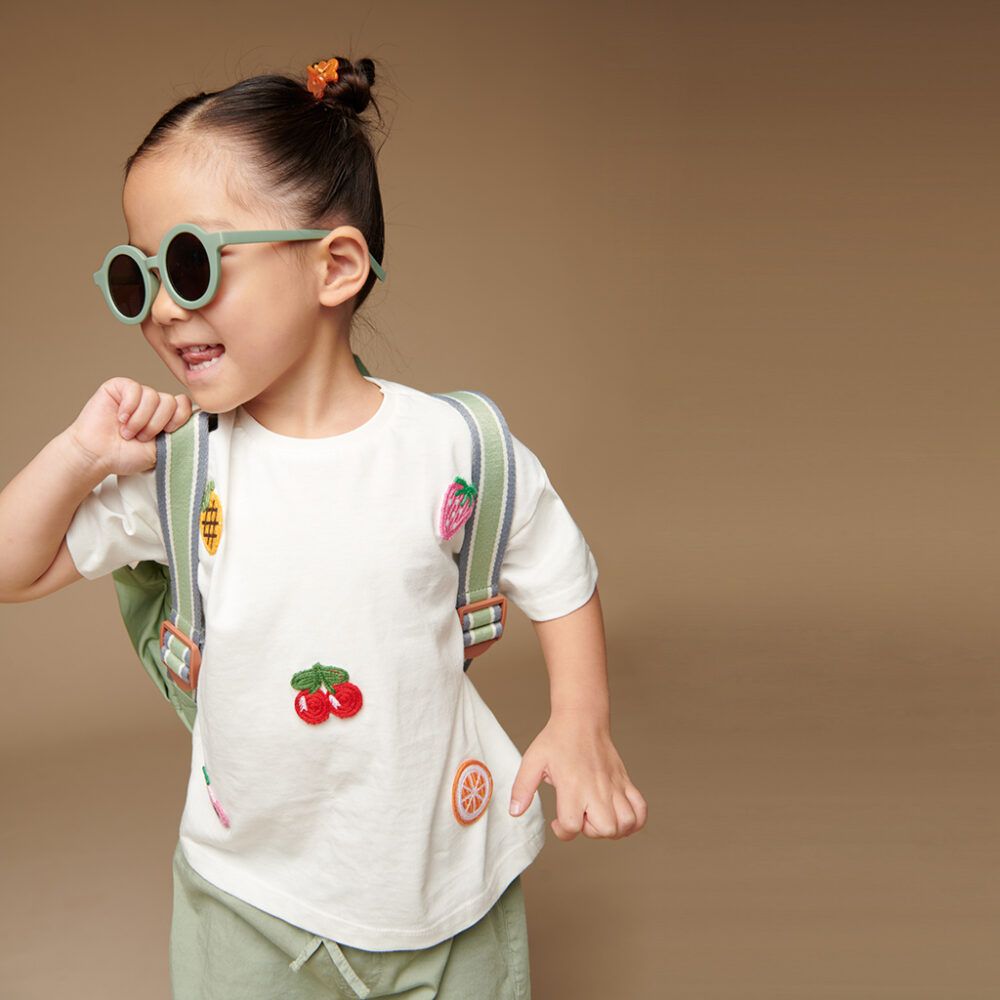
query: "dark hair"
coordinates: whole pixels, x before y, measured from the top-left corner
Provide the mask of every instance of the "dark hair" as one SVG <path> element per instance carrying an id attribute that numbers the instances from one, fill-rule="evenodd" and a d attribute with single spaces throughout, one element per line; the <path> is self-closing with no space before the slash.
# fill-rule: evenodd
<path id="1" fill-rule="evenodd" d="M 371 133 L 382 120 L 371 91 L 375 79 L 374 64 L 369 58 L 355 64 L 338 56 L 337 81 L 328 82 L 319 100 L 301 82 L 279 75 L 256 76 L 214 93 L 202 93 L 182 101 L 164 113 L 126 163 L 126 177 L 135 162 L 172 138 L 188 133 L 215 132 L 242 145 L 278 197 L 287 197 L 300 217 L 299 225 L 313 227 L 335 215 L 341 223 L 357 226 L 376 260 L 384 261 L 384 219 Z M 362 305 L 376 279 L 372 272 L 356 299 L 355 307 Z M 376 112 L 375 122 L 360 118 L 370 105 Z"/>

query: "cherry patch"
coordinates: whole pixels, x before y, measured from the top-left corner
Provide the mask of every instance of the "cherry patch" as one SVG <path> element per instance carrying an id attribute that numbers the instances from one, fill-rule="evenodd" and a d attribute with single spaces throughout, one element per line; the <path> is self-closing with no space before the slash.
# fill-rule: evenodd
<path id="1" fill-rule="evenodd" d="M 348 718 L 358 713 L 363 705 L 362 691 L 354 684 L 349 682 L 349 676 L 346 670 L 317 663 L 310 668 L 296 673 L 291 680 L 291 686 L 297 690 L 294 702 L 295 709 L 300 718 L 308 724 L 317 725 L 326 721 L 332 714 L 338 718 Z"/>

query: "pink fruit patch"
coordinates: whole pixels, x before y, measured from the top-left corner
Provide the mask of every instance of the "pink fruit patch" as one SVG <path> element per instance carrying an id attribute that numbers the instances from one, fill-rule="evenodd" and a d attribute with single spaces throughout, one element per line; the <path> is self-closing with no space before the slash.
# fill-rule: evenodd
<path id="1" fill-rule="evenodd" d="M 211 787 L 210 779 L 208 774 L 207 767 L 203 765 L 202 768 L 210 801 L 219 820 L 226 829 L 230 829 L 230 822 L 228 816 L 220 803 Z"/>
<path id="2" fill-rule="evenodd" d="M 452 538 L 471 516 L 473 512 L 477 493 L 476 487 L 457 477 L 449 487 L 442 506 L 440 521 L 440 532 L 443 539 L 448 540 Z"/>

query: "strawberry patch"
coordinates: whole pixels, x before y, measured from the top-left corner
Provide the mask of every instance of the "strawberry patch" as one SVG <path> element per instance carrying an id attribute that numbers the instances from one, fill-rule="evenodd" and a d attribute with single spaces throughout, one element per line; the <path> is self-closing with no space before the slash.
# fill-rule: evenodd
<path id="1" fill-rule="evenodd" d="M 440 532 L 443 539 L 449 541 L 469 519 L 473 513 L 477 491 L 475 486 L 461 478 L 457 477 L 448 488 L 442 507 L 440 521 Z"/>
<path id="2" fill-rule="evenodd" d="M 363 705 L 362 691 L 354 684 L 349 682 L 348 672 L 340 668 L 325 666 L 317 662 L 311 668 L 295 673 L 290 685 L 298 691 L 294 700 L 295 709 L 300 718 L 308 724 L 317 725 L 326 721 L 332 714 L 338 718 L 348 718 L 358 713 Z"/>
<path id="3" fill-rule="evenodd" d="M 211 784 L 207 769 L 203 764 L 202 769 L 209 798 L 215 812 L 221 823 L 226 829 L 230 829 L 230 820 L 211 787 Z"/>

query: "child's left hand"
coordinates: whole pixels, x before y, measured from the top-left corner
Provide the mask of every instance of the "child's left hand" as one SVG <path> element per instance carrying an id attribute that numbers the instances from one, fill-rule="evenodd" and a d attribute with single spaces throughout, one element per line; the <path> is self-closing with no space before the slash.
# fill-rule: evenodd
<path id="1" fill-rule="evenodd" d="M 582 832 L 587 837 L 616 839 L 630 835 L 645 826 L 647 811 L 645 800 L 629 778 L 610 736 L 610 714 L 603 621 L 599 596 L 596 589 L 588 602 L 563 617 L 533 622 L 550 677 L 550 720 L 526 751 L 512 789 L 510 811 L 513 816 L 523 815 L 542 780 L 556 787 L 557 815 L 551 826 L 558 839 L 570 841 Z"/>
<path id="2" fill-rule="evenodd" d="M 582 833 L 585 837 L 619 839 L 638 831 L 646 824 L 647 810 L 644 798 L 628 777 L 623 763 L 605 727 L 569 717 L 553 716 L 525 752 L 520 769 L 513 785 L 510 812 L 515 816 L 522 814 L 543 780 L 556 788 L 556 818 L 551 825 L 556 836 L 566 842 Z"/>

